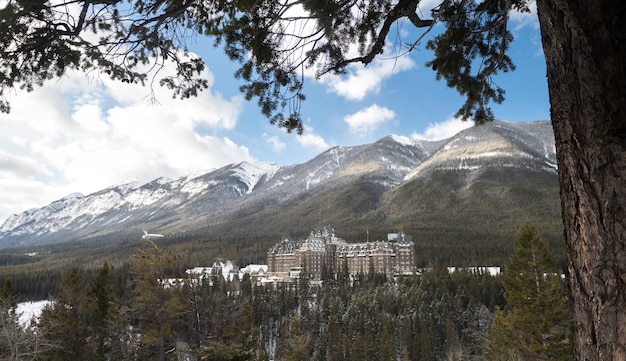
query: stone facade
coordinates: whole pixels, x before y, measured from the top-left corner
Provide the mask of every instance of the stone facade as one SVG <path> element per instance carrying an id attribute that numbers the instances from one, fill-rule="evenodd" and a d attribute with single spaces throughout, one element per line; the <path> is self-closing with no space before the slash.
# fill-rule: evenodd
<path id="1" fill-rule="evenodd" d="M 387 241 L 379 241 L 359 243 L 348 243 L 344 240 L 335 236 L 334 230 L 327 228 L 323 230 L 311 232 L 310 236 L 305 240 L 295 241 L 285 238 L 270 249 L 267 255 L 268 273 L 283 273 L 301 267 L 307 271 L 311 279 L 320 280 L 324 271 L 335 274 L 346 265 L 351 276 L 358 273 L 369 273 L 372 269 L 375 273 L 384 274 L 390 279 L 401 274 L 415 274 L 416 264 L 414 244 L 410 236 L 403 233 L 389 233 Z"/>

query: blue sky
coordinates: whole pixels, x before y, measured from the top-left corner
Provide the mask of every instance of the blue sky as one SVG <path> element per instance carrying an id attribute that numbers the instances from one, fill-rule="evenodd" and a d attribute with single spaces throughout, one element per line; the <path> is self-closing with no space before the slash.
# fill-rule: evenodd
<path id="1" fill-rule="evenodd" d="M 212 40 L 198 41 L 191 47 L 209 66 L 205 74 L 211 86 L 196 99 L 173 100 L 168 90 L 157 88 L 152 95 L 149 89 L 134 85 L 113 82 L 96 74 L 69 73 L 61 79 L 52 81 L 30 93 L 17 90 L 11 93 L 12 113 L 0 115 L 0 224 L 11 214 L 42 206 L 74 192 L 86 194 L 131 180 L 149 181 L 162 176 L 171 178 L 210 170 L 232 163 L 259 160 L 285 165 L 305 162 L 333 146 L 349 146 L 373 142 L 389 134 L 395 134 L 433 140 L 447 138 L 471 124 L 452 118 L 462 103 L 461 97 L 443 83 L 435 81 L 435 73 L 423 64 L 431 58 L 430 52 L 422 48 L 397 59 L 380 59 L 366 67 L 354 65 L 344 77 L 328 76 L 318 80 L 307 77 L 304 91 L 307 97 L 301 108 L 306 130 L 303 135 L 290 134 L 270 124 L 260 113 L 255 101 L 246 102 L 238 90 L 240 83 L 232 77 L 237 65 L 228 61 L 219 49 L 212 49 Z M 509 53 L 518 69 L 514 72 L 500 75 L 495 81 L 506 90 L 506 101 L 501 105 L 492 105 L 497 119 L 517 121 L 531 121 L 550 118 L 545 66 L 535 12 L 512 16 L 511 23 L 516 38 Z M 406 43 L 415 35 L 406 23 L 398 32 Z M 388 48 L 386 54 L 393 54 L 393 48 Z"/>

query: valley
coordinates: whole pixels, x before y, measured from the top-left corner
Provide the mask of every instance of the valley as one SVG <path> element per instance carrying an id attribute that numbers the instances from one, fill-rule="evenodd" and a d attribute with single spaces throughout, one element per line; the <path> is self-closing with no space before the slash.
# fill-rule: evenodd
<path id="1" fill-rule="evenodd" d="M 184 176 L 176 179 L 159 179 L 143 184 L 116 185 L 88 195 L 74 194 L 46 206 L 16 214 L 3 222 L 0 228 L 1 275 L 37 278 L 40 274 L 59 275 L 62 269 L 73 266 L 96 270 L 105 260 L 115 268 L 123 269 L 126 261 L 142 243 L 143 229 L 166 236 L 157 240 L 160 247 L 178 255 L 180 267 L 208 265 L 218 258 L 229 259 L 239 264 L 264 263 L 269 248 L 287 233 L 295 238 L 305 237 L 311 230 L 331 224 L 348 242 L 364 242 L 368 232 L 371 239 L 383 239 L 387 232 L 403 230 L 414 237 L 417 267 L 425 267 L 438 263 L 451 266 L 502 265 L 515 246 L 515 232 L 525 220 L 535 224 L 558 258 L 560 266 L 565 262 L 559 197 L 551 125 L 546 121 L 523 123 L 498 121 L 467 129 L 444 141 L 430 142 L 398 136 L 388 136 L 374 143 L 353 147 L 334 147 L 306 163 L 286 166 L 263 162 L 234 164 L 204 174 Z M 23 290 L 27 294 L 42 294 L 43 290 Z"/>

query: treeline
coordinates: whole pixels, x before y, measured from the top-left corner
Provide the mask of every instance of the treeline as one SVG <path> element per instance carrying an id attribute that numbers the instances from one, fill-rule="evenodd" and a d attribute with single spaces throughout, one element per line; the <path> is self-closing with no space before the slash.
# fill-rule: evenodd
<path id="1" fill-rule="evenodd" d="M 183 356 L 196 360 L 390 360 L 438 360 L 453 351 L 475 356 L 481 352 L 478 347 L 490 324 L 495 310 L 505 305 L 500 277 L 462 272 L 449 274 L 445 268 L 434 270 L 419 277 L 407 277 L 396 283 L 388 282 L 382 274 L 359 274 L 352 279 L 342 271 L 319 286 L 311 286 L 304 276 L 296 283 L 275 288 L 253 285 L 248 277 L 238 282 L 225 281 L 221 275 L 202 283 L 185 282 L 168 288 L 165 281 L 169 276 L 163 271 L 174 258 L 152 250 L 143 250 L 134 258 L 123 294 L 116 295 L 114 280 L 107 264 L 91 278 L 75 269 L 64 272 L 59 293 L 52 307 L 44 311 L 36 327 L 45 339 L 39 346 L 41 352 L 29 351 L 35 360 L 176 360 Z"/>
<path id="2" fill-rule="evenodd" d="M 420 278 L 407 278 L 392 284 L 372 275 L 358 275 L 352 286 L 344 283 L 345 277 L 339 276 L 336 283 L 321 288 L 312 302 L 296 302 L 292 311 L 287 312 L 287 321 L 277 333 L 279 340 L 275 359 L 296 360 L 438 360 L 460 352 L 467 357 L 476 357 L 481 354 L 480 345 L 490 324 L 495 308 L 504 306 L 504 302 L 500 278 L 461 272 L 450 275 L 445 269 L 441 268 L 427 273 Z"/>
<path id="3" fill-rule="evenodd" d="M 18 324 L 15 309 L 14 283 L 8 278 L 0 295 L 1 314 L 0 358 L 27 360 L 403 360 L 443 360 L 570 359 L 566 302 L 562 280 L 554 274 L 555 263 L 548 255 L 547 245 L 530 226 L 520 231 L 519 246 L 509 265 L 516 277 L 464 272 L 449 273 L 443 265 L 421 275 L 401 278 L 395 282 L 389 282 L 384 275 L 373 273 L 349 275 L 345 268 L 336 274 L 325 274 L 323 283 L 319 285 L 308 280 L 304 271 L 297 282 L 274 287 L 257 285 L 248 277 L 231 281 L 217 275 L 202 282 L 174 281 L 180 256 L 151 246 L 137 250 L 119 279 L 107 263 L 94 273 L 84 273 L 75 268 L 63 272 L 57 296 L 35 324 L 25 328 Z"/>

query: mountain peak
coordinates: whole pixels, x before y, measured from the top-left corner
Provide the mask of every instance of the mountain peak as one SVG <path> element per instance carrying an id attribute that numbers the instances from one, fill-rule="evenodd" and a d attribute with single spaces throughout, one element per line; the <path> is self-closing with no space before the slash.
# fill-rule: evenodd
<path id="1" fill-rule="evenodd" d="M 59 201 L 69 201 L 79 199 L 84 197 L 84 195 L 83 194 L 78 192 L 74 192 L 60 199 Z"/>
<path id="2" fill-rule="evenodd" d="M 494 121 L 489 123 L 468 128 L 461 131 L 451 138 L 428 159 L 406 175 L 404 180 L 409 180 L 427 172 L 438 169 L 475 170 L 485 167 L 521 167 L 546 170 L 552 172 L 556 172 L 556 162 L 554 153 L 546 151 L 544 141 L 537 138 L 537 133 L 529 131 L 528 127 L 522 126 L 514 122 L 500 121 Z M 543 133 L 551 134 L 552 130 L 548 122 L 543 122 Z"/>
<path id="3" fill-rule="evenodd" d="M 386 137 L 387 138 L 388 138 L 399 144 L 404 145 L 413 146 L 418 145 L 420 140 L 416 138 L 405 136 L 392 134 Z"/>
<path id="4" fill-rule="evenodd" d="M 302 164 L 283 167 L 271 162 L 247 161 L 229 165 L 201 174 L 183 176 L 176 179 L 159 178 L 142 185 L 135 180 L 86 195 L 74 193 L 41 208 L 30 210 L 10 217 L 0 226 L 0 248 L 44 244 L 81 239 L 88 235 L 92 239 L 111 233 L 123 235 L 131 230 L 158 224 L 159 228 L 192 231 L 194 227 L 228 221 L 228 217 L 236 217 L 299 201 L 304 197 L 313 197 L 326 189 L 349 188 L 358 183 L 370 192 L 379 192 L 364 209 L 372 206 L 383 193 L 437 170 L 470 171 L 498 167 L 522 168 L 554 174 L 556 167 L 550 122 L 519 123 L 496 121 L 485 125 L 468 128 L 448 139 L 440 141 L 428 141 L 400 135 L 389 135 L 374 143 L 350 147 L 335 147 Z M 354 202 L 352 197 L 343 202 Z"/>

